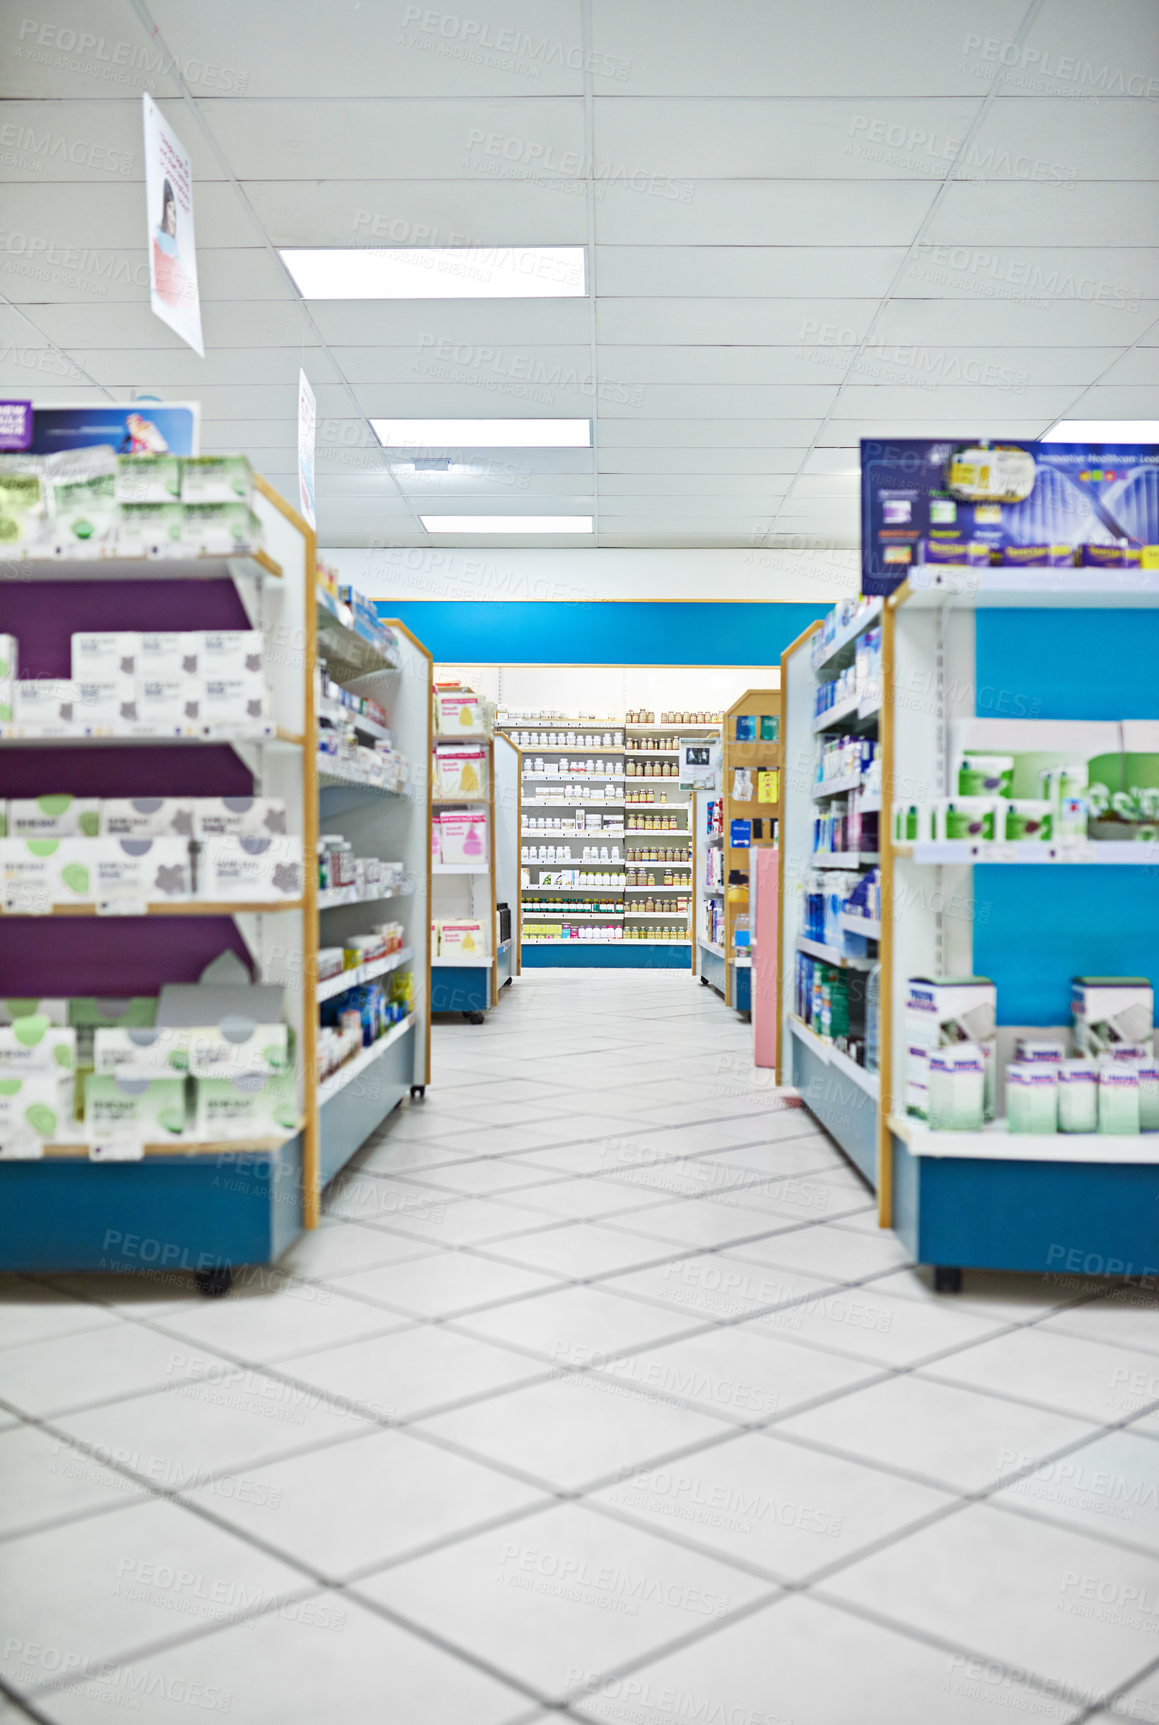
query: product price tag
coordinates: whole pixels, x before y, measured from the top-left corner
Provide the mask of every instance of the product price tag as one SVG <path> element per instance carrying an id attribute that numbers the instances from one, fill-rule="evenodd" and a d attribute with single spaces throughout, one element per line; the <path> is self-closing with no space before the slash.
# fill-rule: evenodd
<path id="1" fill-rule="evenodd" d="M 121 917 L 134 916 L 145 916 L 148 912 L 148 901 L 142 896 L 122 896 L 97 901 L 96 910 L 98 916 L 117 916 Z"/>
<path id="2" fill-rule="evenodd" d="M 1076 837 L 1056 840 L 1054 848 L 1057 853 L 1059 860 L 1072 863 L 1092 860 L 1090 844 L 1085 839 Z"/>
<path id="3" fill-rule="evenodd" d="M 990 860 L 996 863 L 1015 863 L 1020 860 L 1019 847 L 1016 843 L 997 842 L 992 845 Z"/>
<path id="4" fill-rule="evenodd" d="M 51 915 L 52 906 L 47 886 L 31 886 L 15 884 L 9 884 L 4 887 L 3 900 L 3 909 L 5 915 L 34 916 Z"/>
<path id="5" fill-rule="evenodd" d="M 44 1146 L 42 1141 L 27 1136 L 27 1138 L 12 1138 L 0 1144 L 0 1160 L 38 1160 L 44 1157 Z"/>
<path id="6" fill-rule="evenodd" d="M 88 1150 L 89 1160 L 95 1162 L 134 1161 L 144 1159 L 144 1143 L 139 1141 L 119 1139 L 90 1144 Z"/>

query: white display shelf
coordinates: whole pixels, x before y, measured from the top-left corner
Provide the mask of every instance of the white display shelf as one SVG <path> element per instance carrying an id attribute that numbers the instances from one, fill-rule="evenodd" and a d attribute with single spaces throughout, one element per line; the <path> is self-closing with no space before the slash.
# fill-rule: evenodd
<path id="1" fill-rule="evenodd" d="M 623 836 L 642 837 L 658 840 L 662 838 L 668 841 L 679 839 L 688 840 L 693 836 L 686 827 L 662 828 L 625 827 Z"/>
<path id="2" fill-rule="evenodd" d="M 508 735 L 518 748 L 545 746 L 534 744 L 523 744 L 518 741 L 517 732 L 540 733 L 555 731 L 574 734 L 584 731 L 612 732 L 625 730 L 621 721 L 611 718 L 604 720 L 538 720 L 523 718 L 513 718 L 500 713 L 495 720 L 496 729 Z"/>
<path id="3" fill-rule="evenodd" d="M 620 940 L 579 940 L 551 937 L 546 939 L 525 935 L 522 944 L 530 946 L 569 947 L 616 947 L 628 944 Z"/>
<path id="4" fill-rule="evenodd" d="M 565 856 L 557 857 L 554 862 L 532 859 L 522 862 L 520 866 L 530 868 L 562 868 L 574 867 L 584 869 L 595 868 L 616 870 L 621 874 L 625 872 L 625 858 L 604 860 L 575 858 Z"/>
<path id="5" fill-rule="evenodd" d="M 723 946 L 700 938 L 698 943 L 701 949 L 718 957 L 724 960 L 725 955 Z"/>
<path id="6" fill-rule="evenodd" d="M 879 853 L 868 852 L 819 853 L 813 852 L 810 859 L 811 866 L 818 868 L 830 868 L 853 869 L 864 866 L 878 865 L 880 861 Z"/>
<path id="7" fill-rule="evenodd" d="M 791 1031 L 820 1061 L 846 1076 L 859 1088 L 874 1099 L 878 1096 L 880 1087 L 878 1073 L 868 1071 L 812 1030 L 796 1014 L 789 1012 L 788 1017 Z"/>
<path id="8" fill-rule="evenodd" d="M 15 581 L 176 580 L 224 578 L 264 580 L 282 578 L 283 568 L 263 550 L 237 551 L 229 555 L 188 553 L 174 556 L 124 556 L 94 552 L 91 556 L 76 555 L 75 546 L 67 557 L 33 556 L 3 559 L 5 579 Z"/>
<path id="9" fill-rule="evenodd" d="M 431 799 L 432 807 L 447 808 L 472 807 L 490 808 L 490 800 L 488 796 L 447 796 L 433 795 Z"/>
<path id="10" fill-rule="evenodd" d="M 678 759 L 681 751 L 677 748 L 638 749 L 628 748 L 624 752 L 628 759 L 664 759 L 669 758 Z"/>
<path id="11" fill-rule="evenodd" d="M 411 895 L 416 891 L 414 882 L 405 881 L 396 886 L 364 892 L 353 886 L 320 890 L 317 895 L 317 907 L 320 912 L 352 904 L 384 902 L 392 898 Z"/>
<path id="12" fill-rule="evenodd" d="M 893 854 L 921 864 L 1006 864 L 1063 865 L 1074 864 L 1155 867 L 1159 862 L 1159 843 L 1120 841 L 1099 842 L 1078 839 L 1047 842 L 1027 841 L 1009 843 L 996 841 L 937 841 L 894 844 Z"/>
<path id="13" fill-rule="evenodd" d="M 923 1122 L 901 1115 L 889 1116 L 889 1130 L 904 1142 L 914 1155 L 928 1157 L 1057 1162 L 1159 1164 L 1159 1131 L 1132 1135 L 1110 1134 L 1026 1134 L 1009 1132 L 1005 1120 L 996 1120 L 977 1132 L 934 1131 Z"/>
<path id="14" fill-rule="evenodd" d="M 335 726 L 351 727 L 377 740 L 389 741 L 390 737 L 389 729 L 368 716 L 356 713 L 339 702 L 320 700 L 318 706 L 318 718 L 327 720 Z"/>
<path id="15" fill-rule="evenodd" d="M 622 727 L 627 735 L 671 735 L 678 736 L 719 733 L 722 728 L 722 721 L 710 721 L 686 724 L 672 723 L 649 725 L 640 725 L 630 724 Z"/>
<path id="16" fill-rule="evenodd" d="M 813 720 L 812 731 L 817 734 L 832 730 L 842 730 L 848 733 L 854 733 L 876 720 L 881 708 L 881 698 L 879 692 L 866 697 L 855 694 L 834 705 Z"/>
<path id="17" fill-rule="evenodd" d="M 334 681 L 345 682 L 369 674 L 401 670 L 401 661 L 360 633 L 353 623 L 353 613 L 320 587 L 316 596 L 318 657 L 326 664 L 328 673 Z"/>
<path id="18" fill-rule="evenodd" d="M 606 839 L 625 837 L 625 828 L 589 828 L 575 829 L 561 828 L 548 830 L 523 827 L 520 830 L 520 837 L 547 842 L 563 839 L 586 839 L 589 843 L 602 842 Z"/>
<path id="19" fill-rule="evenodd" d="M 416 1021 L 416 1014 L 410 1015 L 393 1026 L 385 1034 L 342 1065 L 317 1086 L 317 1099 L 320 1107 L 343 1090 L 371 1066 L 395 1043 L 413 1027 Z"/>
<path id="20" fill-rule="evenodd" d="M 488 865 L 468 864 L 451 864 L 439 862 L 432 864 L 432 875 L 454 875 L 487 877 L 491 873 Z"/>
<path id="21" fill-rule="evenodd" d="M 522 894 L 537 894 L 547 892 L 554 892 L 578 894 L 595 894 L 601 896 L 610 896 L 629 889 L 610 885 L 606 883 L 598 884 L 555 885 L 550 883 L 532 883 L 521 888 Z M 558 865 L 525 865 L 549 867 Z"/>
<path id="22" fill-rule="evenodd" d="M 525 771 L 522 775 L 523 783 L 549 784 L 565 786 L 588 784 L 599 782 L 621 781 L 626 777 L 622 771 L 594 771 L 575 774 L 551 774 Z"/>
<path id="23" fill-rule="evenodd" d="M 624 891 L 628 893 L 648 894 L 658 892 L 676 892 L 689 893 L 691 883 L 685 882 L 680 884 L 664 883 L 658 883 L 648 886 L 625 886 Z"/>
<path id="24" fill-rule="evenodd" d="M 564 922 L 582 921 L 607 923 L 623 920 L 624 911 L 597 911 L 569 910 L 561 906 L 552 905 L 546 906 L 523 903 L 522 908 L 523 915 L 527 918 Z"/>
<path id="25" fill-rule="evenodd" d="M 347 969 L 331 977 L 319 981 L 317 985 L 317 999 L 319 1003 L 335 997 L 353 987 L 367 984 L 413 960 L 414 952 L 413 947 L 406 947 L 400 950 L 366 962 L 362 965 Z"/>
<path id="26" fill-rule="evenodd" d="M 741 956 L 735 950 L 732 962 L 735 968 L 742 969 L 752 969 L 752 961 L 751 956 Z"/>
<path id="27" fill-rule="evenodd" d="M 0 725 L 0 746 L 19 748 L 30 747 L 134 747 L 230 745 L 243 744 L 287 748 L 303 748 L 304 738 L 273 724 L 244 730 L 236 727 L 204 728 L 194 733 L 163 732 L 147 733 L 80 731 L 65 733 L 39 733 L 26 726 Z"/>
<path id="28" fill-rule="evenodd" d="M 880 814 L 882 810 L 882 802 L 880 793 L 872 796 L 863 795 L 859 805 L 860 814 L 865 815 L 876 813 Z"/>
<path id="29" fill-rule="evenodd" d="M 691 873 L 694 866 L 689 862 L 662 862 L 658 860 L 648 861 L 642 859 L 629 863 L 628 867 L 645 868 L 651 868 Z M 686 886 L 691 883 L 681 883 Z"/>
<path id="30" fill-rule="evenodd" d="M 820 655 L 813 662 L 814 673 L 829 672 L 831 677 L 854 662 L 857 638 L 880 621 L 882 610 L 882 601 L 877 599 L 872 601 L 866 611 L 839 631 Z"/>
<path id="31" fill-rule="evenodd" d="M 1136 569 L 1045 568 L 1041 567 L 970 569 L 922 565 L 911 568 L 906 584 L 892 596 L 892 602 L 919 608 L 953 607 L 959 609 L 1026 607 L 1028 599 L 1046 608 L 1151 608 L 1159 606 L 1159 571 Z"/>
<path id="32" fill-rule="evenodd" d="M 622 943 L 633 948 L 642 947 L 678 947 L 691 945 L 691 940 L 682 936 L 676 939 L 640 939 L 632 938 Z"/>
<path id="33" fill-rule="evenodd" d="M 491 955 L 465 955 L 457 957 L 432 957 L 431 962 L 432 968 L 490 968 L 493 962 Z"/>
<path id="34" fill-rule="evenodd" d="M 842 777 L 817 786 L 813 791 L 812 796 L 814 801 L 818 801 L 859 790 L 863 781 L 859 773 Z"/>
<path id="35" fill-rule="evenodd" d="M 536 753 L 545 754 L 559 754 L 564 755 L 586 753 L 601 755 L 623 755 L 625 750 L 622 744 L 602 744 L 594 743 L 531 745 L 516 744 L 526 754 Z M 439 738 L 438 741 L 449 741 L 449 738 Z"/>
<path id="36" fill-rule="evenodd" d="M 628 907 L 624 913 L 626 918 L 633 920 L 656 920 L 675 921 L 686 920 L 691 906 L 687 906 L 681 909 L 674 909 L 670 911 L 637 911 Z"/>
<path id="37" fill-rule="evenodd" d="M 875 961 L 867 957 L 853 957 L 843 954 L 835 947 L 799 935 L 796 939 L 797 950 L 827 963 L 835 967 L 853 970 L 869 970 Z"/>
<path id="38" fill-rule="evenodd" d="M 432 740 L 433 744 L 478 744 L 487 745 L 493 741 L 493 735 L 486 732 L 471 731 L 454 733 L 437 733 L 433 735 Z"/>
<path id="39" fill-rule="evenodd" d="M 149 901 L 142 903 L 126 895 L 122 900 L 83 903 L 55 904 L 50 908 L 30 909 L 13 900 L 0 907 L 0 916 L 41 916 L 60 917 L 105 915 L 118 917 L 157 916 L 233 916 L 244 914 L 268 914 L 304 910 L 304 901 L 298 897 L 273 900 L 210 900 L 191 898 L 168 901 Z"/>
<path id="40" fill-rule="evenodd" d="M 838 917 L 839 925 L 846 931 L 860 935 L 868 939 L 878 941 L 881 937 L 881 922 L 872 920 L 841 912 Z"/>
<path id="41" fill-rule="evenodd" d="M 407 795 L 407 789 L 391 787 L 368 780 L 355 774 L 348 774 L 335 770 L 334 765 L 325 763 L 334 761 L 332 756 L 318 755 L 318 783 L 320 788 L 339 786 L 367 790 L 383 796 L 398 797 Z"/>

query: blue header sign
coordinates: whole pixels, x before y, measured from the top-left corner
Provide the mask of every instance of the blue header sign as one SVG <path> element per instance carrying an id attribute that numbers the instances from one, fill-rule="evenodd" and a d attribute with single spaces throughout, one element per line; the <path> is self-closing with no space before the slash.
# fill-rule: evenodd
<path id="1" fill-rule="evenodd" d="M 861 440 L 862 591 L 867 595 L 891 593 L 916 565 L 1055 567 L 1159 568 L 1159 446 L 1143 444 L 1012 443 L 964 439 Z"/>

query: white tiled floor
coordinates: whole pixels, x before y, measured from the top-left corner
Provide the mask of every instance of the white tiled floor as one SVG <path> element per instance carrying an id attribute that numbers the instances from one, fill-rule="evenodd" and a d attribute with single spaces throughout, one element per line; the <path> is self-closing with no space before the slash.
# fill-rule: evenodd
<path id="1" fill-rule="evenodd" d="M 93 1725 L 127 1709 L 153 1725 L 219 1712 L 239 1725 L 530 1725 L 565 1719 L 610 1725 L 968 1725 L 1020 1714 L 1054 1722 L 1159 1720 L 1159 1307 L 1146 1291 L 969 1272 L 961 1296 L 936 1296 L 892 1235 L 877 1231 L 869 1192 L 807 1113 L 784 1106 L 748 1064 L 748 1027 L 680 972 L 530 972 L 480 1027 L 450 1022 L 435 1029 L 435 1078 L 426 1100 L 399 1111 L 327 1196 L 327 1222 L 268 1271 L 213 1303 L 182 1286 L 87 1275 L 0 1285 L 0 1719 Z"/>

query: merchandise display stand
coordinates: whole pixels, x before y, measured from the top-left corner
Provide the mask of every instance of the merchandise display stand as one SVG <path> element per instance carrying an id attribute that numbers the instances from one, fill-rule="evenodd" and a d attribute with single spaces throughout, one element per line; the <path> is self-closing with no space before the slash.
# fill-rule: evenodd
<path id="1" fill-rule="evenodd" d="M 724 833 L 712 831 L 712 812 L 722 793 L 717 790 L 699 790 L 692 793 L 693 867 L 695 882 L 693 968 L 703 985 L 712 987 L 727 998 L 727 977 L 724 941 Z"/>
<path id="2" fill-rule="evenodd" d="M 318 659 L 327 676 L 352 694 L 374 702 L 387 713 L 390 740 L 412 765 L 412 780 L 399 792 L 341 780 L 322 756 L 319 763 L 319 831 L 344 836 L 357 855 L 404 863 L 404 882 L 377 897 L 347 901 L 342 889 L 319 897 L 319 946 L 343 945 L 386 917 L 403 924 L 401 954 L 407 955 L 413 981 L 413 1002 L 409 1015 L 325 1079 L 319 1087 L 321 1184 L 326 1185 L 405 1096 L 423 1094 L 430 1075 L 429 946 L 430 906 L 430 784 L 420 766 L 430 757 L 432 657 L 399 621 L 385 621 L 396 637 L 396 655 L 388 657 L 323 611 L 319 618 Z M 347 722 L 367 744 L 382 736 L 376 722 L 343 709 Z M 363 969 L 384 975 L 407 960 L 393 954 Z M 332 996 L 343 977 L 318 984 L 319 1001 Z"/>
<path id="3" fill-rule="evenodd" d="M 9 1270 L 194 1269 L 208 1292 L 224 1291 L 233 1264 L 270 1262 L 316 1217 L 320 1177 L 318 1103 L 314 1083 L 317 1012 L 313 999 L 316 945 L 316 875 L 303 865 L 299 896 L 276 903 L 193 902 L 102 908 L 108 913 L 77 917 L 73 905 L 32 916 L 6 911 L 0 951 L 0 995 L 26 998 L 155 995 L 166 982 L 192 983 L 224 949 L 237 953 L 258 980 L 284 984 L 284 1009 L 296 1043 L 300 1118 L 297 1129 L 271 1140 L 100 1144 L 68 1140 L 46 1145 L 34 1160 L 10 1143 L 0 1161 L 0 1267 Z M 252 556 L 8 563 L 0 567 L 6 629 L 18 639 L 25 678 L 68 676 L 71 633 L 84 630 L 258 629 L 263 633 L 272 711 L 264 734 L 234 738 L 4 737 L 0 742 L 0 792 L 13 797 L 65 792 L 112 798 L 152 795 L 270 795 L 285 799 L 288 831 L 302 835 L 303 864 L 313 858 L 316 834 L 314 541 L 305 521 L 257 478 L 252 505 L 263 526 L 264 550 Z"/>
<path id="4" fill-rule="evenodd" d="M 494 985 L 496 993 L 521 973 L 521 944 L 520 833 L 522 826 L 522 787 L 521 750 L 508 736 L 497 731 L 493 753 L 495 772 L 495 815 L 494 872 L 496 904 Z M 506 906 L 508 923 L 505 933 L 500 906 Z"/>
<path id="5" fill-rule="evenodd" d="M 793 1087 L 871 1184 L 877 1185 L 879 1075 L 846 1054 L 823 1030 L 821 1008 L 802 1013 L 800 954 L 812 961 L 814 987 L 808 1003 L 819 1002 L 823 980 L 838 971 L 851 1024 L 864 1032 L 868 974 L 876 960 L 878 927 L 865 922 L 860 936 L 845 928 L 838 946 L 807 935 L 807 895 L 810 881 L 837 859 L 817 851 L 818 817 L 859 797 L 860 774 L 818 783 L 819 761 L 827 741 L 849 737 L 877 735 L 881 702 L 880 687 L 868 681 L 862 690 L 825 706 L 833 679 L 856 668 L 857 643 L 880 622 L 880 605 L 864 607 L 847 627 L 825 640 L 823 623 L 812 624 L 782 655 L 782 669 L 786 759 L 782 798 L 779 935 L 780 977 L 777 1060 L 778 1083 Z M 860 873 L 880 862 L 875 850 L 836 854 L 851 873 Z"/>
<path id="6" fill-rule="evenodd" d="M 468 1022 L 479 1024 L 498 998 L 499 968 L 496 874 L 496 738 L 490 733 L 433 734 L 432 744 L 463 743 L 481 747 L 485 753 L 486 790 L 477 797 L 445 797 L 436 793 L 432 799 L 432 812 L 483 807 L 487 813 L 487 851 L 475 863 L 432 861 L 431 916 L 439 921 L 463 918 L 478 921 L 487 932 L 486 949 L 475 954 L 432 955 L 432 1013 L 460 1013 Z"/>
<path id="7" fill-rule="evenodd" d="M 751 1004 L 751 954 L 749 948 L 748 881 L 752 849 L 777 844 L 781 807 L 783 745 L 781 739 L 782 695 L 776 690 L 749 690 L 730 707 L 724 718 L 722 781 L 723 821 L 722 825 L 724 916 L 723 965 L 725 1002 L 739 1012 L 749 1012 Z M 734 795 L 739 770 L 751 774 L 751 797 Z M 730 877 L 736 873 L 745 876 L 745 888 L 734 882 L 730 895 Z M 757 794 L 764 782 L 774 794 L 762 798 Z M 776 736 L 762 735 L 762 728 Z M 761 822 L 759 834 L 753 823 Z"/>

